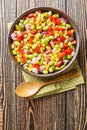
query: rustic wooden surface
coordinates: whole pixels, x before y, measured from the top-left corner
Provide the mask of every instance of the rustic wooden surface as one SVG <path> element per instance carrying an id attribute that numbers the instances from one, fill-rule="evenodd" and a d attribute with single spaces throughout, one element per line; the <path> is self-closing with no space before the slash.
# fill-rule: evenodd
<path id="1" fill-rule="evenodd" d="M 87 130 L 87 95 L 86 76 L 86 71 L 87 73 L 86 64 L 86 32 L 86 0 L 0 0 L 0 76 L 0 126 L 0 130 Z M 15 88 L 18 84 L 22 82 L 22 79 L 21 70 L 14 65 L 14 64 L 9 57 L 9 53 L 8 49 L 7 42 L 8 31 L 7 24 L 15 19 L 19 14 L 27 9 L 37 6 L 50 6 L 54 7 L 59 8 L 68 14 L 75 22 L 78 28 L 80 37 L 80 48 L 78 57 L 78 61 L 85 81 L 85 84 L 80 86 L 74 90 L 60 94 L 53 95 L 36 99 L 35 98 L 34 103 L 35 107 L 34 108 L 28 98 L 26 99 L 17 97 L 15 94 Z"/>

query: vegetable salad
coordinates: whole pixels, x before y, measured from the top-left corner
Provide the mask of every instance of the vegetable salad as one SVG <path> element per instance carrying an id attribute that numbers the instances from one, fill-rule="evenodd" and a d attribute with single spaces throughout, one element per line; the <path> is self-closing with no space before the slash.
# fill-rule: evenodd
<path id="1" fill-rule="evenodd" d="M 37 11 L 29 14 L 21 19 L 18 24 L 16 24 L 14 32 L 11 34 L 12 42 L 11 46 L 12 52 L 12 53 L 15 57 L 18 63 L 24 67 L 24 69 L 29 71 L 30 72 L 36 73 L 47 74 L 55 72 L 60 70 L 64 68 L 69 62 L 73 57 L 75 53 L 75 49 L 76 43 L 75 37 L 74 30 L 70 24 L 66 19 L 62 17 L 57 13 L 53 13 L 50 11 L 43 12 L 40 10 Z"/>

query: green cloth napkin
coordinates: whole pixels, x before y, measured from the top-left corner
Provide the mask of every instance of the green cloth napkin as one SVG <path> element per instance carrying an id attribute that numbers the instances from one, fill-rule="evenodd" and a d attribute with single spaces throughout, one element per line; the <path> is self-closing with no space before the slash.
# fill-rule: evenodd
<path id="1" fill-rule="evenodd" d="M 69 71 L 73 69 L 75 69 L 79 70 L 80 74 L 79 76 L 78 74 L 78 76 L 71 79 L 68 78 L 68 79 L 61 81 L 59 81 L 59 82 L 48 85 L 47 85 L 43 88 L 35 95 L 34 94 L 33 98 L 36 98 L 49 95 L 63 92 L 70 90 L 75 89 L 77 85 L 85 83 L 84 82 L 84 80 L 79 66 L 77 61 L 76 60 L 73 64 L 68 70 Z M 46 82 L 47 80 L 48 79 L 44 79 L 44 80 L 40 78 L 29 75 L 23 71 L 22 72 L 23 77 L 26 83 L 27 82 L 33 81 L 34 83 L 34 81 L 39 82 Z M 13 23 L 8 23 L 8 30 L 9 30 L 12 24 Z"/>
<path id="2" fill-rule="evenodd" d="M 32 97 L 35 98 L 36 98 L 49 95 L 63 92 L 77 88 L 76 87 L 76 85 L 83 84 L 84 82 L 84 80 L 79 66 L 77 61 L 75 61 L 72 66 L 67 70 L 69 71 L 75 69 L 79 71 L 80 73 L 81 74 L 71 79 L 68 78 L 68 79 L 61 81 L 59 81 L 59 82 L 48 85 L 47 85 L 40 90 L 37 94 Z M 34 81 L 39 82 L 46 82 L 46 79 L 43 80 L 43 79 L 29 75 L 23 71 L 22 72 L 23 77 L 26 83 L 27 82 L 33 81 L 34 83 Z"/>

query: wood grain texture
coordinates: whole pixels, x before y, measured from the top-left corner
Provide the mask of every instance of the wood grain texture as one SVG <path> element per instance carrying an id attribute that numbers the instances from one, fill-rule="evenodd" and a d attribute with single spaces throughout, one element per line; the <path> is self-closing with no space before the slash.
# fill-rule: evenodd
<path id="1" fill-rule="evenodd" d="M 86 74 L 87 70 L 86 61 L 86 20 L 85 16 L 86 12 L 86 0 L 33 0 L 0 0 L 0 53 L 0 130 L 87 130 L 87 101 L 86 103 L 87 95 L 87 87 L 86 80 L 87 82 Z M 78 57 L 78 61 L 85 81 L 85 85 L 80 85 L 78 88 L 73 91 L 65 92 L 66 93 L 57 94 L 40 98 L 34 100 L 34 108 L 31 101 L 29 98 L 23 99 L 25 98 L 20 98 L 15 95 L 15 87 L 20 83 L 23 81 L 21 73 L 21 70 L 16 66 L 14 64 L 11 60 L 8 49 L 7 43 L 7 39 L 8 31 L 7 24 L 12 21 L 22 12 L 30 8 L 36 7 L 38 6 L 49 6 L 59 8 L 68 14 L 75 22 L 78 28 L 80 37 L 80 48 Z"/>
<path id="2" fill-rule="evenodd" d="M 67 120 L 66 121 L 66 130 L 68 130 L 68 126 L 70 129 L 70 130 L 74 130 L 72 129 L 79 130 L 83 130 L 86 121 L 86 111 L 85 107 L 86 108 L 85 104 L 86 94 L 86 85 L 87 84 L 83 85 L 77 88 L 75 91 L 69 92 L 66 93 L 66 108 L 67 106 L 66 116 Z M 67 7 L 66 11 L 71 17 L 75 22 L 78 28 L 80 37 L 80 50 L 78 56 L 78 61 L 84 77 L 84 78 L 86 82 L 86 75 L 85 70 L 86 66 L 84 65 L 87 65 L 83 62 L 86 62 L 86 51 L 85 44 L 86 40 L 85 37 L 86 25 L 85 16 L 86 8 L 83 8 L 86 2 L 87 1 L 81 0 L 77 1 L 73 0 L 74 1 L 71 0 L 67 1 Z M 75 4 L 73 4 L 74 2 Z M 76 4 L 76 6 L 74 5 Z M 80 9 L 82 10 L 79 10 Z"/>

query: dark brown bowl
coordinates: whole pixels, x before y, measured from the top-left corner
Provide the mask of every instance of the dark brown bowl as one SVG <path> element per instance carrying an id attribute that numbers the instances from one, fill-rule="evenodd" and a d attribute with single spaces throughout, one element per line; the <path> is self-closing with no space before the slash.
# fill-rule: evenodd
<path id="1" fill-rule="evenodd" d="M 54 77 L 61 74 L 63 72 L 64 72 L 72 65 L 76 58 L 79 50 L 79 36 L 78 31 L 75 24 L 71 18 L 66 14 L 58 9 L 50 7 L 35 7 L 37 8 L 33 8 L 26 11 L 18 16 L 13 23 L 10 29 L 8 37 L 8 43 L 10 54 L 12 58 L 12 59 L 16 65 L 20 67 L 22 70 L 28 74 L 38 77 L 46 78 L 49 77 L 47 78 L 51 77 Z M 68 20 L 68 21 L 72 26 L 72 27 L 75 31 L 75 38 L 77 42 L 76 49 L 76 51 L 73 57 L 67 65 L 62 69 L 56 72 L 48 74 L 36 74 L 28 71 L 23 68 L 23 66 L 22 66 L 18 63 L 17 62 L 14 56 L 12 55 L 11 50 L 11 46 L 12 42 L 11 35 L 15 28 L 15 26 L 19 21 L 19 20 L 28 14 L 32 12 L 38 11 L 36 10 L 49 11 L 50 10 L 55 13 L 58 13 L 66 19 Z"/>

